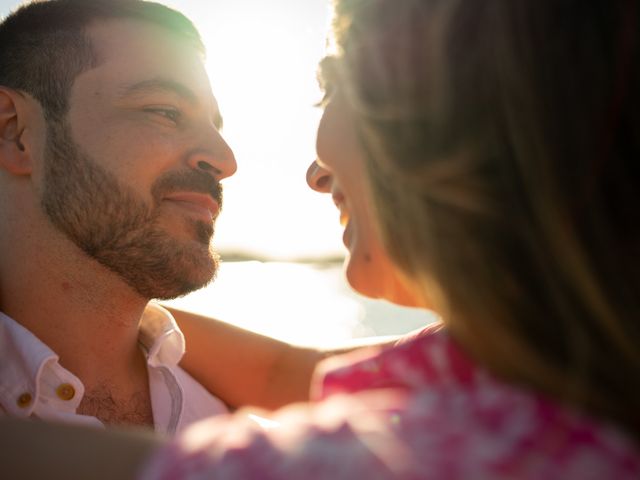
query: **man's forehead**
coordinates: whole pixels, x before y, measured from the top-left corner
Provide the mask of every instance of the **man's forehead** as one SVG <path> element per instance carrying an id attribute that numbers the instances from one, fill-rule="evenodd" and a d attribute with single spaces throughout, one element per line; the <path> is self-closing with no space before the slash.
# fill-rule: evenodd
<path id="1" fill-rule="evenodd" d="M 203 55 L 191 42 L 166 28 L 143 21 L 127 19 L 118 19 L 95 22 L 89 25 L 85 31 L 90 42 L 96 58 L 96 66 L 110 64 L 115 66 L 135 73 L 137 66 L 139 70 L 156 71 L 158 75 L 167 72 L 187 79 L 191 77 L 197 81 L 203 82 L 208 80 L 204 67 Z"/>
<path id="2" fill-rule="evenodd" d="M 190 38 L 165 26 L 141 19 L 133 18 L 104 18 L 90 21 L 85 28 L 85 32 L 100 45 L 107 47 L 120 44 L 121 45 L 144 44 L 166 41 L 177 46 L 181 50 L 191 50 L 199 56 L 204 56 L 201 47 Z"/>
<path id="3" fill-rule="evenodd" d="M 142 93 L 157 90 L 171 91 L 192 102 L 205 103 L 214 111 L 218 110 L 217 102 L 213 96 L 201 52 L 191 44 L 165 28 L 142 21 L 126 19 L 119 19 L 96 22 L 90 25 L 86 32 L 96 56 L 93 72 L 87 71 L 88 75 L 101 76 L 102 83 L 108 83 L 119 95 L 128 91 Z"/>

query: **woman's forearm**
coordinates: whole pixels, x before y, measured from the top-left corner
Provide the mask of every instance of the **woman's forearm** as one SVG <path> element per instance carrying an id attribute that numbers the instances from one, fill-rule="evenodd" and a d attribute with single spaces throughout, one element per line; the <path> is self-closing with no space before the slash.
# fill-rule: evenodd
<path id="1" fill-rule="evenodd" d="M 246 330 L 216 319 L 167 307 L 174 316 L 186 338 L 187 350 L 180 365 L 212 393 L 232 407 L 251 405 L 269 409 L 275 409 L 294 402 L 308 401 L 312 375 L 318 362 L 326 357 L 351 351 L 361 347 L 392 345 L 399 337 L 393 336 L 356 339 L 330 349 L 318 349 L 297 346 Z"/>
<path id="2" fill-rule="evenodd" d="M 186 337 L 187 351 L 181 363 L 182 367 L 214 394 L 233 407 L 252 405 L 272 409 L 294 402 L 308 400 L 311 376 L 318 361 L 326 355 L 322 352 L 311 348 L 299 347 L 204 316 L 169 308 Z"/>

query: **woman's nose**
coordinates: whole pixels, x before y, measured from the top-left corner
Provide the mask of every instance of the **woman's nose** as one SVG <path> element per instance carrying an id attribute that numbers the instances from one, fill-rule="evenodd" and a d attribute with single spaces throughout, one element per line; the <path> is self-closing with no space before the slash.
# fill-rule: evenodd
<path id="1" fill-rule="evenodd" d="M 311 189 L 323 193 L 330 193 L 332 176 L 330 172 L 318 164 L 317 161 L 313 161 L 307 170 L 306 177 L 307 182 Z"/>

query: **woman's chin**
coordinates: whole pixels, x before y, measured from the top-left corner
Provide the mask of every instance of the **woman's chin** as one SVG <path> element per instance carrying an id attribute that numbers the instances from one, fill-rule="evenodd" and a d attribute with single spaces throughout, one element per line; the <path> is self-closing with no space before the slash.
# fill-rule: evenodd
<path id="1" fill-rule="evenodd" d="M 369 293 L 370 289 L 363 277 L 367 277 L 360 270 L 353 260 L 353 255 L 348 251 L 344 261 L 343 269 L 347 282 L 352 289 L 359 294 L 368 297 L 373 296 Z"/>
<path id="2" fill-rule="evenodd" d="M 345 258 L 344 269 L 346 279 L 351 288 L 360 295 L 375 299 L 387 299 L 384 295 L 385 288 L 381 281 L 384 280 L 384 275 L 375 268 L 367 257 L 363 258 L 356 252 L 350 251 Z"/>
<path id="3" fill-rule="evenodd" d="M 376 265 L 371 255 L 363 255 L 356 250 L 348 252 L 344 264 L 344 271 L 347 282 L 354 291 L 368 298 L 385 300 L 401 306 L 412 307 L 424 307 L 424 303 L 409 289 L 391 267 L 382 265 Z"/>

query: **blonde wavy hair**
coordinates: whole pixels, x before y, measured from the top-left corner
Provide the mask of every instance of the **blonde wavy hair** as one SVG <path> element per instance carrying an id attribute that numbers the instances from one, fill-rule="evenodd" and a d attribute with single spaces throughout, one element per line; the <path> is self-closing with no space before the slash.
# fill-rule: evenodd
<path id="1" fill-rule="evenodd" d="M 324 61 L 324 76 L 344 91 L 353 109 L 373 189 L 379 224 L 387 249 L 397 265 L 435 304 L 453 337 L 474 357 L 498 376 L 614 421 L 640 438 L 640 110 L 638 36 L 638 1 L 526 0 L 336 0 L 334 24 L 337 55 Z"/>

